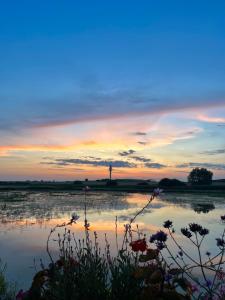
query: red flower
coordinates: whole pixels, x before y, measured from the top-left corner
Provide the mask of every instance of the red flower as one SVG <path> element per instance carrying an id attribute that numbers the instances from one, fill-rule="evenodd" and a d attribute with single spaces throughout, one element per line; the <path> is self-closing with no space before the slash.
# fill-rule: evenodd
<path id="1" fill-rule="evenodd" d="M 130 243 L 130 245 L 133 251 L 136 252 L 140 251 L 143 252 L 147 250 L 147 244 L 145 239 L 139 239 L 141 240 L 134 241 Z"/>

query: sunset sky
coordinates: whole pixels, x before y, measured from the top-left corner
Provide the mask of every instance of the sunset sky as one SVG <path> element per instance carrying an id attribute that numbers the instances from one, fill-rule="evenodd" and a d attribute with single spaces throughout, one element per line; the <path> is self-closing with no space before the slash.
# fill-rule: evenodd
<path id="1" fill-rule="evenodd" d="M 114 178 L 135 178 L 158 179 L 164 177 L 185 179 L 193 167 L 205 167 L 214 172 L 214 178 L 225 178 L 225 1 L 142 0 L 138 1 L 127 0 L 99 1 L 25 0 L 1 1 L 0 8 L 0 180 L 22 180 L 33 179 L 56 180 L 93 179 L 108 177 L 108 164 L 112 162 Z"/>

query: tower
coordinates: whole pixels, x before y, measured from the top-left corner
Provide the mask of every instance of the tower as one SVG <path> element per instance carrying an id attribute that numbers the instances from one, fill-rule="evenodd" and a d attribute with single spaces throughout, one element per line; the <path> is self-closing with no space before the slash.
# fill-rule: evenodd
<path id="1" fill-rule="evenodd" d="M 112 176 L 112 165 L 110 163 L 109 168 L 109 178 L 111 182 Z"/>

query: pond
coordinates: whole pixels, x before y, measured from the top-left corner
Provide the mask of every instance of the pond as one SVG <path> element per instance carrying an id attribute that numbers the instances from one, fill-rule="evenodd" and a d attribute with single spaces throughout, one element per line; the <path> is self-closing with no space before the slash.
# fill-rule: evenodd
<path id="1" fill-rule="evenodd" d="M 88 193 L 86 201 L 82 192 L 70 193 L 30 192 L 0 192 L 0 257 L 2 261 L 7 263 L 7 276 L 9 279 L 17 282 L 19 287 L 26 288 L 30 286 L 32 276 L 34 275 L 36 269 L 40 269 L 40 260 L 47 264 L 49 262 L 46 250 L 46 241 L 51 228 L 58 224 L 69 221 L 73 212 L 76 212 L 80 217 L 77 224 L 73 224 L 70 228 L 76 236 L 82 238 L 83 234 L 84 214 L 84 207 L 86 202 L 87 208 L 87 216 L 90 223 L 90 233 L 92 236 L 95 230 L 98 234 L 99 242 L 104 247 L 106 233 L 111 246 L 111 251 L 115 252 L 116 247 L 115 228 L 115 221 L 117 217 L 118 239 L 120 244 L 121 243 L 124 230 L 124 226 L 135 213 L 149 201 L 149 195 L 111 192 L 96 192 L 92 191 Z M 176 231 L 176 238 L 181 241 L 192 255 L 195 256 L 194 250 L 188 242 L 180 233 L 180 228 L 185 226 L 189 223 L 196 222 L 209 229 L 211 234 L 206 239 L 202 248 L 213 253 L 216 249 L 215 237 L 219 237 L 225 225 L 220 222 L 220 216 L 225 213 L 225 198 L 190 194 L 164 194 L 161 198 L 155 199 L 144 212 L 144 213 L 137 218 L 136 222 L 142 232 L 146 233 L 147 238 L 156 231 L 162 228 L 163 222 L 168 219 L 173 220 Z M 51 240 L 51 247 L 53 255 L 57 256 L 57 243 Z"/>

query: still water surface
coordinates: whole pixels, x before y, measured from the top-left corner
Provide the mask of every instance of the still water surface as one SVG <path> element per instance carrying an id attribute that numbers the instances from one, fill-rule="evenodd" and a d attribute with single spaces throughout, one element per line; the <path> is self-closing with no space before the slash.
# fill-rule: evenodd
<path id="1" fill-rule="evenodd" d="M 72 226 L 71 230 L 75 233 L 77 237 L 82 237 L 83 232 L 84 210 L 85 199 L 83 193 L 79 192 L 73 193 L 12 193 L 0 193 L 0 257 L 2 261 L 7 263 L 7 275 L 10 279 L 18 282 L 19 287 L 26 288 L 30 285 L 31 279 L 35 272 L 35 264 L 38 270 L 40 263 L 40 259 L 47 263 L 46 244 L 47 237 L 51 228 L 58 224 L 68 221 L 72 213 L 76 212 L 80 217 L 77 223 Z M 155 199 L 144 213 L 138 217 L 137 222 L 140 228 L 148 237 L 157 230 L 162 229 L 162 225 L 165 220 L 169 219 L 173 220 L 176 231 L 176 238 L 195 256 L 194 250 L 190 244 L 181 236 L 179 229 L 191 222 L 197 222 L 210 230 L 210 234 L 203 246 L 204 251 L 209 251 L 213 253 L 216 249 L 215 242 L 215 238 L 220 236 L 224 226 L 219 220 L 221 215 L 225 213 L 225 198 L 185 194 L 166 194 L 160 199 Z M 150 195 L 107 192 L 90 192 L 86 199 L 88 219 L 91 225 L 91 234 L 97 230 L 100 243 L 104 246 L 104 237 L 106 232 L 113 253 L 116 249 L 115 234 L 115 219 L 118 218 L 118 227 L 119 243 L 122 239 L 124 226 L 133 215 L 142 207 L 147 203 Z M 51 246 L 53 253 L 57 254 L 57 245 L 53 240 Z M 175 253 L 178 250 L 174 248 Z"/>

